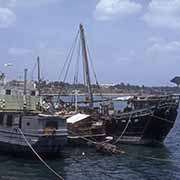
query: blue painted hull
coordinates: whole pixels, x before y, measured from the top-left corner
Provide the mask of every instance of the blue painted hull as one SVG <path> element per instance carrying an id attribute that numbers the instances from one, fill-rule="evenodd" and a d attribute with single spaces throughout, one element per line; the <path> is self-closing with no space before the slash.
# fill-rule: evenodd
<path id="1" fill-rule="evenodd" d="M 38 154 L 46 158 L 51 157 L 59 156 L 64 147 L 67 143 L 67 136 L 59 136 L 61 137 L 54 136 L 50 136 L 48 137 L 40 137 L 38 141 L 34 144 L 32 146 Z M 22 145 L 18 144 L 14 144 L 0 141 L 0 152 L 4 154 L 11 154 L 17 156 L 33 157 L 35 155 L 27 144 Z M 22 139 L 21 140 L 22 142 Z"/>

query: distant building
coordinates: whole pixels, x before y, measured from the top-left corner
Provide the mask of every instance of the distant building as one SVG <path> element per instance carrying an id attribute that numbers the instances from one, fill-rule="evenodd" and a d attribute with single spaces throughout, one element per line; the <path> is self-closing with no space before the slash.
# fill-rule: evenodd
<path id="1" fill-rule="evenodd" d="M 24 81 L 20 81 L 15 80 L 11 81 L 5 83 L 1 83 L 0 86 L 0 94 L 3 95 L 15 95 L 13 96 L 19 95 L 23 95 L 24 93 Z M 33 96 L 37 95 L 37 91 L 35 83 L 32 81 L 27 81 L 26 91 L 27 95 L 31 95 Z"/>
<path id="2" fill-rule="evenodd" d="M 115 85 L 116 84 L 100 84 L 100 86 L 104 88 L 108 88 Z"/>

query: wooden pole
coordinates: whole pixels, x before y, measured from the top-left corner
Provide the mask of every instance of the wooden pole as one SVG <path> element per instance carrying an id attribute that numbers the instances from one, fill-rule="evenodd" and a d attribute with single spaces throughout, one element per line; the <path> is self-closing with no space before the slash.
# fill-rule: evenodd
<path id="1" fill-rule="evenodd" d="M 28 69 L 24 69 L 24 95 L 27 95 L 27 73 Z"/>
<path id="2" fill-rule="evenodd" d="M 86 44 L 84 30 L 83 26 L 84 25 L 80 24 L 80 34 L 82 45 L 82 52 L 84 64 L 85 72 L 87 86 L 88 92 L 88 99 L 89 105 L 92 109 L 93 105 L 93 95 L 91 86 L 91 82 L 89 69 L 88 58 L 86 46 Z"/>
<path id="3" fill-rule="evenodd" d="M 41 86 L 40 88 L 41 81 L 41 77 L 40 66 L 40 57 L 38 55 L 37 59 L 38 71 L 38 93 L 40 97 L 41 93 L 41 88 L 40 90 Z"/>

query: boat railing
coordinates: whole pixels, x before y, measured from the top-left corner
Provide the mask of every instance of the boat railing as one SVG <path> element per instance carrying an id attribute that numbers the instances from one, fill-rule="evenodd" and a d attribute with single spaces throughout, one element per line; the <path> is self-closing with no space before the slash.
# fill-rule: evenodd
<path id="1" fill-rule="evenodd" d="M 170 107 L 177 106 L 177 103 L 167 102 L 168 103 L 164 103 L 151 106 L 146 108 L 134 110 L 132 110 L 128 112 L 122 112 L 118 113 L 118 112 L 113 115 L 113 116 L 117 118 L 119 117 L 120 119 L 124 118 L 128 116 L 134 117 L 139 116 L 137 117 L 142 116 L 143 116 L 151 114 L 153 114 L 153 110 L 154 112 L 155 108 Z"/>
<path id="2" fill-rule="evenodd" d="M 119 112 L 115 113 L 115 116 L 126 116 L 130 114 L 132 115 L 137 114 L 141 114 L 145 112 L 147 113 L 148 111 L 150 113 L 155 107 L 156 106 L 151 106 L 151 107 L 140 109 L 134 110 L 127 112 L 123 112 L 117 113 Z"/>
<path id="3" fill-rule="evenodd" d="M 37 105 L 39 101 L 39 98 L 35 96 L 22 96 L 16 95 L 18 96 L 14 95 L 0 95 L 0 110 L 6 111 L 9 110 L 17 111 L 26 110 L 24 109 L 28 110 L 33 111 L 37 110 Z"/>

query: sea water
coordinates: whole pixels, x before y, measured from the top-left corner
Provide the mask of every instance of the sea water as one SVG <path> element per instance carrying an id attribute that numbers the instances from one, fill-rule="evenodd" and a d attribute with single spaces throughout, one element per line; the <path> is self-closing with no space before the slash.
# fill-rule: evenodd
<path id="1" fill-rule="evenodd" d="M 47 163 L 67 180 L 136 180 L 180 180 L 180 113 L 177 118 L 176 123 L 174 127 L 169 134 L 164 143 L 164 146 L 158 147 L 152 147 L 136 145 L 121 145 L 121 149 L 125 151 L 125 154 L 113 155 L 103 155 L 96 152 L 94 148 L 90 147 L 67 147 L 62 151 L 62 156 L 56 159 L 52 159 L 47 161 Z M 54 180 L 58 179 L 55 175 L 50 172 L 40 161 L 23 158 L 17 158 L 10 156 L 4 155 L 0 155 L 0 180 Z"/>

